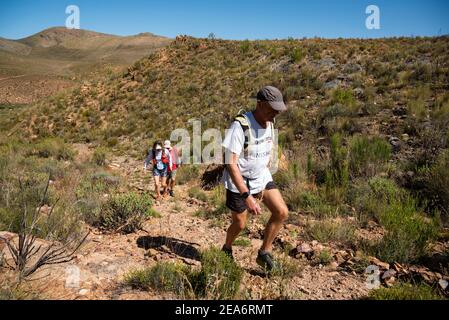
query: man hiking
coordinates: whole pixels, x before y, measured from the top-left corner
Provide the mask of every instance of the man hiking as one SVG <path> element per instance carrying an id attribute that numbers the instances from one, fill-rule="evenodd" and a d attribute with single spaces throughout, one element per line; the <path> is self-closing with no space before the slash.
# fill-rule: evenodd
<path id="1" fill-rule="evenodd" d="M 162 148 L 162 144 L 160 141 L 156 141 L 153 145 L 153 148 L 149 152 L 144 164 L 144 170 L 146 170 L 151 162 L 152 166 L 152 174 L 154 179 L 156 195 L 156 202 L 158 203 L 161 198 L 161 193 L 160 188 L 162 187 L 163 190 L 162 197 L 166 197 L 167 189 L 166 180 L 168 175 L 168 171 L 172 168 L 172 162 L 169 151 Z"/>
<path id="2" fill-rule="evenodd" d="M 164 148 L 170 153 L 170 157 L 172 161 L 172 165 L 171 169 L 169 168 L 167 179 L 167 184 L 168 192 L 170 196 L 174 197 L 174 189 L 176 182 L 176 173 L 181 164 L 180 159 L 181 161 L 180 154 L 177 149 L 176 146 L 172 147 L 171 148 L 171 144 L 170 140 L 166 140 L 164 143 Z"/>
<path id="3" fill-rule="evenodd" d="M 263 243 L 258 253 L 256 261 L 260 266 L 269 271 L 276 270 L 280 267 L 271 254 L 273 242 L 288 215 L 288 209 L 272 178 L 269 167 L 273 151 L 274 135 L 273 122 L 275 117 L 287 108 L 283 101 L 282 93 L 276 87 L 268 86 L 261 89 L 258 93 L 256 110 L 249 112 L 237 117 L 231 125 L 226 134 L 223 144 L 226 154 L 226 168 L 224 172 L 223 179 L 226 190 L 226 205 L 232 212 L 232 223 L 227 232 L 226 241 L 222 249 L 226 253 L 232 258 L 232 244 L 246 225 L 248 212 L 259 216 L 262 211 L 257 199 L 265 204 L 272 214 L 265 229 Z"/>

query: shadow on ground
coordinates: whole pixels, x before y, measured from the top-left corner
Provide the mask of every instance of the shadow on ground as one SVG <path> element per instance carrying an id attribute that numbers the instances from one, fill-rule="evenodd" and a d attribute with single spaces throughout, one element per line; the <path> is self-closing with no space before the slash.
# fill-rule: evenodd
<path id="1" fill-rule="evenodd" d="M 154 237 L 150 236 L 142 236 L 137 239 L 137 244 L 139 248 L 149 249 L 152 248 L 162 252 L 173 253 L 181 257 L 185 258 L 200 261 L 200 256 L 199 251 L 193 246 L 197 244 L 169 237 L 161 236 Z"/>

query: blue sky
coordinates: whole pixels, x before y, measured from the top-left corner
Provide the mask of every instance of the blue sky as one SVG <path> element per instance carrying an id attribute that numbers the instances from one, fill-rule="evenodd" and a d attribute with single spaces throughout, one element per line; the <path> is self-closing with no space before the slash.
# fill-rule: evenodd
<path id="1" fill-rule="evenodd" d="M 68 5 L 77 5 L 81 11 L 80 20 L 81 28 L 100 32 L 121 35 L 128 35 L 146 32 L 172 37 L 182 33 L 198 37 L 205 37 L 212 32 L 219 38 L 228 39 L 268 39 L 292 37 L 297 38 L 318 36 L 328 38 L 348 37 L 369 38 L 400 36 L 431 36 L 449 33 L 449 0 L 369 0 L 313 0 L 308 1 L 292 0 L 242 0 L 238 1 L 228 0 L 128 0 L 124 1 L 108 0 L 40 0 L 1 0 L 0 5 L 0 37 L 15 39 L 25 37 L 50 27 L 65 25 L 66 16 L 65 10 Z M 365 26 L 366 15 L 365 8 L 372 4 L 380 8 L 380 30 L 368 30 Z"/>

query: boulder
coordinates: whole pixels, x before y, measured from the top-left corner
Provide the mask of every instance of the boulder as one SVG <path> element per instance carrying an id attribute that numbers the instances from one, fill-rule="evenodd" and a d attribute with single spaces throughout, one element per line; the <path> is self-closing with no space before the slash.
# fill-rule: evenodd
<path id="1" fill-rule="evenodd" d="M 313 257 L 314 253 L 314 251 L 312 247 L 307 243 L 302 243 L 290 251 L 290 255 L 297 258 L 306 257 L 307 259 L 311 259 Z"/>
<path id="2" fill-rule="evenodd" d="M 323 89 L 330 90 L 330 89 L 334 89 L 340 86 L 341 82 L 340 80 L 336 79 L 334 79 L 334 80 L 326 82 L 323 86 Z"/>
<path id="3" fill-rule="evenodd" d="M 362 67 L 357 63 L 346 63 L 343 68 L 344 72 L 349 74 L 356 73 L 362 71 Z"/>
<path id="4" fill-rule="evenodd" d="M 393 269 L 390 269 L 383 273 L 382 277 L 382 281 L 388 286 L 392 286 L 396 280 L 396 276 L 397 272 Z"/>
<path id="5" fill-rule="evenodd" d="M 389 138 L 389 143 L 392 145 L 393 149 L 394 152 L 398 152 L 400 150 L 401 146 L 401 140 L 398 138 L 393 136 Z"/>

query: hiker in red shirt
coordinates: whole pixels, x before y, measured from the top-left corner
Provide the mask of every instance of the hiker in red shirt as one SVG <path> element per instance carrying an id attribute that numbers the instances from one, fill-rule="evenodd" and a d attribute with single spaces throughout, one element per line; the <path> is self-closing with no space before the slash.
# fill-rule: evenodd
<path id="1" fill-rule="evenodd" d="M 176 173 L 177 169 L 181 164 L 181 160 L 179 152 L 176 147 L 177 146 L 171 147 L 171 143 L 168 139 L 164 143 L 164 148 L 169 152 L 171 160 L 172 160 L 172 165 L 171 169 L 169 168 L 167 179 L 167 186 L 170 196 L 174 197 L 174 189 L 176 181 Z"/>

